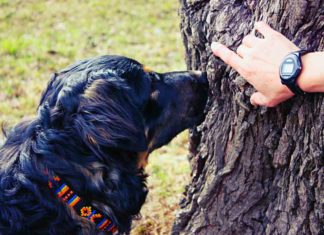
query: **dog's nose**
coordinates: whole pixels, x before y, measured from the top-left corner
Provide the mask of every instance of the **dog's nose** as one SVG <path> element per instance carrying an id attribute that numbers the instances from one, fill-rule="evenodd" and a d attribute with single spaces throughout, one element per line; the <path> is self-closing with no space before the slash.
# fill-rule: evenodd
<path id="1" fill-rule="evenodd" d="M 199 83 L 203 84 L 204 85 L 208 85 L 207 74 L 207 72 L 195 71 L 191 71 L 191 73 L 195 80 L 196 81 Z"/>

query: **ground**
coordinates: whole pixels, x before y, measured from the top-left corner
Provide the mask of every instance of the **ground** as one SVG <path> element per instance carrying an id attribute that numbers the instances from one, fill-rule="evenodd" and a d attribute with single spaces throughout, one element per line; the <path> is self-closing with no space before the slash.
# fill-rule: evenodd
<path id="1" fill-rule="evenodd" d="M 45 1 L 29 0 L 0 0 L 0 123 L 4 123 L 8 126 L 12 126 L 20 120 L 35 115 L 36 109 L 40 95 L 52 73 L 80 59 L 106 54 L 118 54 L 133 58 L 159 72 L 165 72 L 185 69 L 184 54 L 179 30 L 178 1 L 170 0 L 157 1 L 153 0 L 113 0 L 105 1 L 93 0 L 89 1 L 81 0 L 49 0 Z M 190 169 L 186 158 L 187 150 L 187 133 L 182 133 L 172 143 L 156 152 L 151 156 L 148 168 L 150 193 L 147 201 L 142 210 L 142 219 L 134 221 L 134 228 L 132 234 L 169 234 L 178 202 L 188 180 Z"/>

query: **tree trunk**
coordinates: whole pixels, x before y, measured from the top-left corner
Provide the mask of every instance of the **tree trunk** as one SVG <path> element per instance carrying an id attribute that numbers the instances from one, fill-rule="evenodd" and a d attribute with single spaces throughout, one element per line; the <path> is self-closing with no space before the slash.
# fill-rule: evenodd
<path id="1" fill-rule="evenodd" d="M 244 36 L 251 32 L 255 21 L 263 20 L 292 40 L 302 48 L 324 50 L 324 1 L 320 0 L 243 0 L 180 0 L 181 29 L 184 41 L 188 68 L 206 70 L 210 84 L 210 100 L 205 122 L 191 132 L 191 153 L 192 177 L 190 185 L 188 186 L 173 228 L 173 234 L 317 234 L 324 234 L 324 100 L 322 94 L 314 94 L 294 98 L 274 108 L 253 108 L 248 101 L 253 89 L 236 72 L 213 56 L 210 47 L 211 41 L 220 41 L 235 50 Z"/>

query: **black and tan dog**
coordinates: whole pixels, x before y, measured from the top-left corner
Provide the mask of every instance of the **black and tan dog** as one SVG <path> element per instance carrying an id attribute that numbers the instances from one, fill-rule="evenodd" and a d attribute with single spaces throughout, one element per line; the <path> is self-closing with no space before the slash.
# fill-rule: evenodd
<path id="1" fill-rule="evenodd" d="M 144 168 L 149 153 L 167 143 L 181 131 L 194 125 L 201 121 L 208 91 L 206 75 L 196 72 L 176 72 L 161 74 L 145 70 L 141 64 L 131 59 L 118 56 L 104 56 L 79 62 L 55 74 L 52 78 L 42 96 L 38 110 L 38 116 L 33 120 L 22 122 L 7 133 L 7 140 L 0 149 L 0 234 L 109 234 L 129 233 L 132 216 L 138 214 L 147 194 L 148 190 L 146 186 Z"/>

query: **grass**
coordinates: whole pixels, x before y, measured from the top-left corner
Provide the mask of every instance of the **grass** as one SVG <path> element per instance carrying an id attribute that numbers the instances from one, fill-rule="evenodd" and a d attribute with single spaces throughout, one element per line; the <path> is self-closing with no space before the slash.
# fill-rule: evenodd
<path id="1" fill-rule="evenodd" d="M 160 234 L 170 234 L 170 232 L 181 195 L 184 190 L 184 186 L 188 183 L 188 178 L 190 173 L 190 169 L 186 158 L 187 152 L 187 131 L 177 137 L 167 146 L 165 146 L 153 153 L 150 157 L 150 161 L 147 170 L 150 176 L 148 179 L 149 190 L 150 190 L 147 200 L 141 211 L 142 219 L 138 221 L 134 221 L 135 226 L 132 232 L 133 235 Z"/>
<path id="2" fill-rule="evenodd" d="M 183 48 L 180 36 L 179 21 L 177 13 L 178 1 L 170 0 L 159 1 L 153 0 L 113 0 L 105 1 L 93 0 L 89 1 L 75 0 L 49 0 L 45 1 L 29 0 L 0 0 L 0 123 L 5 122 L 9 125 L 13 125 L 23 118 L 35 115 L 40 95 L 52 73 L 80 59 L 106 54 L 116 54 L 123 55 L 136 59 L 157 71 L 162 72 L 185 69 Z M 134 222 L 134 228 L 132 234 L 169 234 L 179 198 L 189 175 L 189 168 L 186 158 L 187 150 L 187 133 L 183 133 L 170 144 L 152 154 L 148 168 L 150 193 L 147 201 L 142 210 L 142 219 Z"/>

